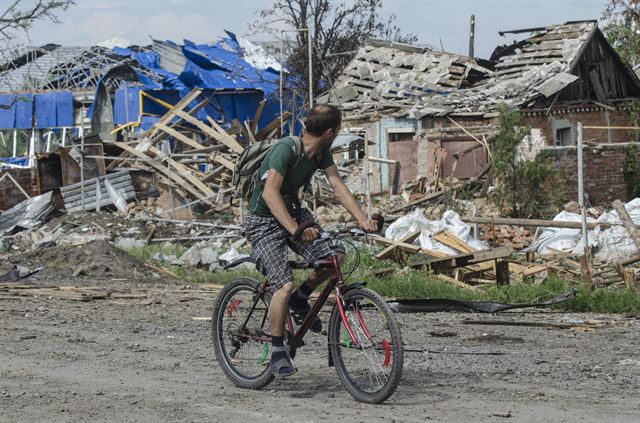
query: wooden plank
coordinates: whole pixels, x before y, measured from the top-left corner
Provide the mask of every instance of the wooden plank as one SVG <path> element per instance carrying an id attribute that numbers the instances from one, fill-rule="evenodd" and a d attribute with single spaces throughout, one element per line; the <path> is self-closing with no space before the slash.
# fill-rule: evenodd
<path id="1" fill-rule="evenodd" d="M 501 225 L 511 225 L 537 227 L 567 228 L 572 229 L 581 229 L 582 222 L 572 222 L 556 221 L 536 219 L 499 218 L 483 217 L 477 217 L 465 216 L 460 219 L 466 223 L 490 224 Z M 602 228 L 609 228 L 617 224 L 601 223 L 587 223 L 587 229 L 594 229 L 598 226 Z"/>
<path id="2" fill-rule="evenodd" d="M 460 252 L 465 253 L 471 253 L 475 251 L 474 249 L 457 237 L 447 229 L 441 231 L 434 234 L 433 238 L 437 241 L 450 247 Z"/>
<path id="3" fill-rule="evenodd" d="M 280 117 L 278 116 L 273 121 L 258 132 L 255 136 L 256 140 L 264 140 L 267 135 L 271 134 L 272 131 L 277 130 L 280 126 Z M 282 123 L 287 122 L 291 116 L 291 112 L 284 112 L 282 116 Z"/>
<path id="4" fill-rule="evenodd" d="M 164 162 L 168 162 L 170 166 L 177 170 L 180 174 L 182 176 L 190 182 L 196 187 L 201 190 L 202 193 L 208 197 L 215 195 L 215 193 L 199 179 L 195 176 L 193 171 L 188 167 L 181 163 L 175 161 L 167 156 L 155 147 L 152 146 L 148 148 L 157 158 L 161 158 Z"/>
<path id="5" fill-rule="evenodd" d="M 391 244 L 375 256 L 379 259 L 384 259 L 388 258 L 392 256 L 396 253 L 396 250 L 409 253 L 415 253 L 421 250 L 420 246 L 409 244 L 414 241 L 420 234 L 420 230 L 416 230 L 407 234 L 398 241 L 388 240 Z"/>
<path id="6" fill-rule="evenodd" d="M 199 89 L 195 88 L 191 91 L 184 97 L 170 110 L 166 112 L 155 125 L 147 131 L 144 135 L 145 137 L 150 139 L 154 137 L 161 128 L 156 125 L 165 125 L 169 124 L 175 115 L 175 111 L 179 110 L 183 110 L 203 92 Z"/>
<path id="7" fill-rule="evenodd" d="M 637 248 L 640 252 L 640 235 L 637 228 L 628 213 L 623 203 L 619 200 L 615 200 L 612 204 L 613 207 L 620 218 L 622 220 L 623 224 Z"/>
<path id="8" fill-rule="evenodd" d="M 223 156 L 219 154 L 211 154 L 210 156 L 212 160 L 220 164 L 226 168 L 232 171 L 235 169 L 235 164 Z"/>
<path id="9" fill-rule="evenodd" d="M 146 164 L 152 167 L 167 177 L 172 181 L 178 184 L 188 192 L 212 207 L 216 207 L 210 200 L 209 198 L 194 187 L 176 173 L 171 171 L 159 163 L 154 161 L 147 161 Z M 143 153 L 128 145 L 123 143 L 115 142 L 114 144 L 131 154 L 139 158 L 148 159 L 149 157 Z"/>
<path id="10" fill-rule="evenodd" d="M 251 135 L 255 134 L 257 128 L 262 115 L 266 105 L 266 98 L 259 103 L 259 104 L 257 108 L 253 119 L 251 123 L 250 129 Z"/>
<path id="11" fill-rule="evenodd" d="M 438 279 L 452 284 L 458 287 L 466 289 L 473 291 L 477 291 L 479 289 L 475 287 L 462 282 L 455 279 L 446 275 L 441 274 L 432 275 Z"/>
<path id="12" fill-rule="evenodd" d="M 390 211 L 393 214 L 410 209 L 425 202 L 432 200 L 441 196 L 447 191 L 443 190 L 438 192 L 427 195 L 419 199 L 413 201 L 405 205 L 396 208 Z M 464 185 L 462 184 L 457 184 L 450 188 L 454 190 L 458 189 Z"/>
<path id="13" fill-rule="evenodd" d="M 187 113 L 180 111 L 176 111 L 176 115 L 195 126 L 201 130 L 209 136 L 225 145 L 234 152 L 241 153 L 244 149 L 240 144 L 227 134 L 224 132 L 227 136 L 222 135 L 219 131 L 215 130 Z M 209 116 L 208 119 L 213 120 Z"/>
<path id="14" fill-rule="evenodd" d="M 215 137 L 218 141 L 228 146 L 234 152 L 240 153 L 245 149 L 216 122 L 211 117 L 207 116 L 208 121 L 212 126 L 214 130 L 219 134 Z"/>
<path id="15" fill-rule="evenodd" d="M 182 134 L 176 130 L 164 124 L 160 123 L 156 123 L 156 127 L 177 140 L 195 149 L 201 149 L 206 147 L 199 143 L 194 141 L 188 137 Z"/>

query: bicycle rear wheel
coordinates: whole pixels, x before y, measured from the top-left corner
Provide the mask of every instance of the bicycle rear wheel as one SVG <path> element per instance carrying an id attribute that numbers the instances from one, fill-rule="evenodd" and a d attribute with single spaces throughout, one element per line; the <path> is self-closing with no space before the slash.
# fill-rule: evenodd
<path id="1" fill-rule="evenodd" d="M 271 293 L 265 292 L 261 297 L 258 291 L 259 282 L 251 278 L 238 278 L 221 290 L 213 312 L 212 323 L 212 334 L 215 353 L 218 361 L 226 376 L 236 385 L 242 388 L 259 389 L 270 383 L 275 378 L 269 370 L 271 341 L 271 332 L 268 314 L 268 309 Z"/>
<path id="2" fill-rule="evenodd" d="M 382 297 L 368 289 L 353 289 L 344 294 L 346 319 L 355 339 L 353 343 L 341 319 L 337 306 L 334 307 L 329 324 L 329 350 L 339 378 L 347 390 L 356 400 L 367 403 L 380 403 L 386 400 L 395 392 L 401 376 L 403 364 L 403 349 L 400 329 L 392 311 Z"/>

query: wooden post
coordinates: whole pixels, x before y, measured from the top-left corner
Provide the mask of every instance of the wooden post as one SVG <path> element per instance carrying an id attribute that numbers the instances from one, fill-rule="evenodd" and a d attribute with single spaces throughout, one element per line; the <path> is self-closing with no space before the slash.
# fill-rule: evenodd
<path id="1" fill-rule="evenodd" d="M 624 269 L 623 276 L 624 281 L 627 287 L 631 289 L 634 289 L 636 280 L 635 275 L 635 271 L 632 269 Z"/>
<path id="2" fill-rule="evenodd" d="M 495 260 L 496 278 L 496 282 L 498 286 L 502 286 L 509 285 L 510 282 L 509 277 L 509 269 L 508 262 L 503 260 Z"/>

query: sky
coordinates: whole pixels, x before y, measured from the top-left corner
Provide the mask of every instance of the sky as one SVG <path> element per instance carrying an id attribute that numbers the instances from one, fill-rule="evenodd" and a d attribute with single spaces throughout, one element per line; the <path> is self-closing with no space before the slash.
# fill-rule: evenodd
<path id="1" fill-rule="evenodd" d="M 272 37 L 251 32 L 247 24 L 257 19 L 257 12 L 272 5 L 273 0 L 77 0 L 77 5 L 58 15 L 63 24 L 55 24 L 45 21 L 37 22 L 30 31 L 28 41 L 24 37 L 19 41 L 36 45 L 54 43 L 72 46 L 92 45 L 114 37 L 123 38 L 135 44 L 148 45 L 151 39 L 169 39 L 177 42 L 186 39 L 196 42 L 212 42 L 223 36 L 225 29 L 256 40 L 266 40 Z M 515 39 L 523 39 L 523 34 L 500 37 L 497 31 L 544 26 L 578 20 L 599 19 L 608 0 L 540 0 L 536 1 L 522 0 L 384 0 L 382 15 L 386 17 L 392 14 L 396 16 L 395 24 L 404 31 L 418 36 L 418 43 L 427 44 L 439 49 L 442 45 L 446 51 L 467 55 L 470 14 L 476 14 L 475 56 L 489 58 L 496 45 L 509 44 Z M 330 1 L 339 5 L 343 0 Z M 31 0 L 24 0 L 28 5 Z"/>

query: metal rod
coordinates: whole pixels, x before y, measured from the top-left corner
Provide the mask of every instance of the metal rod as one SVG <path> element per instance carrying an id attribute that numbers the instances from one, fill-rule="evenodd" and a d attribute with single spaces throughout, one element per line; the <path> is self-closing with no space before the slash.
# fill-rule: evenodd
<path id="1" fill-rule="evenodd" d="M 309 83 L 309 109 L 313 108 L 313 90 L 314 92 L 313 85 L 313 63 L 312 50 L 313 52 L 312 45 L 312 35 L 309 27 L 307 23 L 307 29 L 306 27 L 308 42 L 308 61 Z"/>
<path id="2" fill-rule="evenodd" d="M 470 26 L 469 47 L 469 57 L 473 58 L 474 56 L 474 50 L 475 30 L 475 15 L 472 14 L 470 20 Z"/>
<path id="3" fill-rule="evenodd" d="M 85 210 L 85 201 L 84 180 L 84 156 L 85 152 L 84 147 L 84 115 L 85 107 L 83 103 L 81 111 L 81 158 L 80 156 L 81 164 L 81 202 L 82 210 Z"/>
<path id="4" fill-rule="evenodd" d="M 370 162 L 369 157 L 369 142 L 365 138 L 364 147 L 364 168 L 365 192 L 367 207 L 367 214 L 369 219 L 373 218 L 372 217 L 371 192 L 370 177 L 369 166 Z"/>
<path id="5" fill-rule="evenodd" d="M 587 227 L 586 210 L 584 202 L 584 180 L 583 157 L 583 129 L 582 122 L 578 122 L 577 127 L 578 134 L 577 143 L 578 189 L 579 202 L 582 218 L 582 232 L 584 240 L 584 249 L 585 257 L 588 257 L 588 236 Z"/>
<path id="6" fill-rule="evenodd" d="M 17 157 L 17 130 L 14 129 L 13 134 L 13 156 L 11 157 Z"/>

